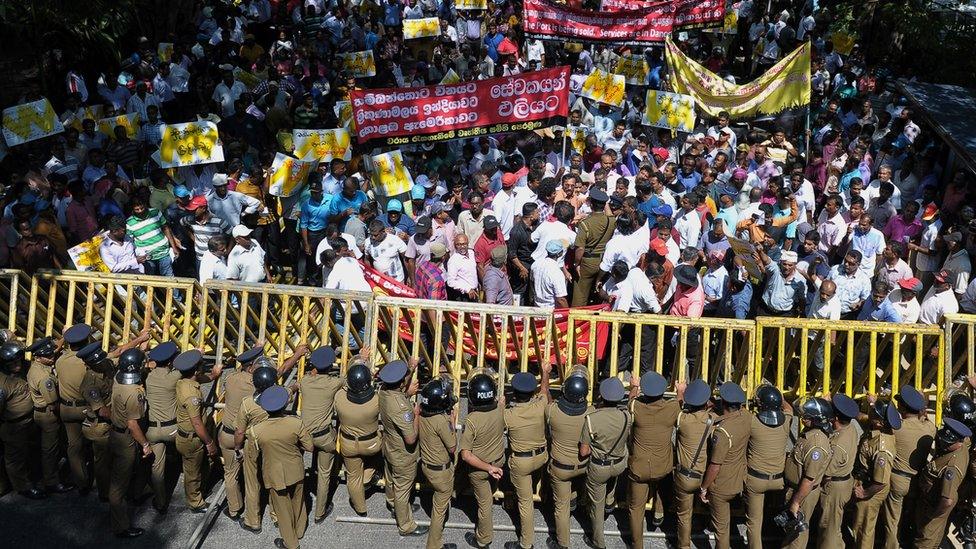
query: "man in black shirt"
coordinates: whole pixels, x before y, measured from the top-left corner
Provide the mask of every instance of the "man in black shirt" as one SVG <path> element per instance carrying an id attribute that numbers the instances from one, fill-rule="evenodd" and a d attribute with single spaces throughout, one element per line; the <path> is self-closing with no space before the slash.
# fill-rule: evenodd
<path id="1" fill-rule="evenodd" d="M 522 207 L 521 217 L 514 224 L 511 230 L 508 245 L 508 256 L 511 267 L 509 271 L 514 299 L 513 303 L 526 305 L 534 302 L 531 295 L 532 287 L 530 276 L 533 260 L 531 255 L 537 245 L 531 241 L 531 235 L 537 225 L 539 218 L 538 205 L 534 202 L 528 202 Z"/>

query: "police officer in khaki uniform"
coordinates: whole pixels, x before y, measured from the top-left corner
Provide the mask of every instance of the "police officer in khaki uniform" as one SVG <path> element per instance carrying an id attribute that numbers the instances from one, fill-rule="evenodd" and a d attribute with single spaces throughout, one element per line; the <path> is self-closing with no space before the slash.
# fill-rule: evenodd
<path id="1" fill-rule="evenodd" d="M 590 188 L 588 200 L 592 213 L 576 225 L 577 235 L 574 245 L 575 249 L 574 264 L 577 278 L 573 286 L 573 292 L 572 307 L 587 305 L 594 286 L 600 274 L 600 264 L 608 242 L 613 235 L 616 225 L 616 217 L 607 215 L 605 211 L 606 204 L 609 198 L 605 190 L 597 188 Z"/>
<path id="2" fill-rule="evenodd" d="M 901 417 L 893 404 L 876 400 L 871 406 L 870 431 L 861 440 L 855 472 L 856 483 L 854 488 L 855 516 L 852 528 L 856 545 L 862 549 L 873 549 L 879 513 L 888 493 L 895 448 L 895 438 L 893 433 L 899 430 L 902 424 Z"/>
<path id="3" fill-rule="evenodd" d="M 940 547 L 945 538 L 948 519 L 958 500 L 958 491 L 969 464 L 969 447 L 972 431 L 964 424 L 952 418 L 946 418 L 935 436 L 935 449 L 932 459 L 920 474 L 918 505 L 915 516 L 916 520 L 916 535 L 913 546 L 919 549 L 935 549 Z"/>
<path id="4" fill-rule="evenodd" d="M 170 493 L 166 484 L 166 462 L 172 448 L 175 452 L 176 428 L 176 384 L 182 377 L 181 373 L 172 367 L 173 360 L 180 352 L 179 347 L 172 340 L 158 344 L 147 355 L 150 369 L 145 378 L 145 395 L 148 405 L 148 424 L 145 436 L 152 446 L 153 458 L 150 475 L 150 482 L 153 492 L 153 505 L 158 513 L 163 514 L 168 508 Z M 228 488 L 228 502 L 231 502 L 230 488 Z"/>
<path id="5" fill-rule="evenodd" d="M 677 511 L 677 544 L 680 549 L 688 549 L 691 543 L 692 515 L 694 500 L 700 489 L 707 462 L 706 447 L 714 419 L 706 406 L 712 391 L 704 380 L 694 380 L 683 389 L 679 386 L 679 390 L 683 390 L 682 410 L 676 421 L 677 463 L 674 472 L 674 486 Z"/>
<path id="6" fill-rule="evenodd" d="M 54 360 L 58 352 L 57 346 L 51 338 L 45 337 L 34 342 L 26 351 L 31 353 L 31 363 L 27 376 L 27 380 L 34 408 L 34 422 L 40 430 L 41 452 L 41 461 L 45 491 L 49 493 L 64 493 L 71 490 L 73 486 L 61 482 L 59 475 L 59 463 L 62 447 L 60 438 L 61 422 L 57 415 L 57 404 L 59 400 L 57 389 L 57 379 L 53 369 Z"/>
<path id="7" fill-rule="evenodd" d="M 258 449 L 253 438 L 252 428 L 269 418 L 267 413 L 255 400 L 263 391 L 277 383 L 278 375 L 270 360 L 265 357 L 259 357 L 255 362 L 252 377 L 254 393 L 242 400 L 235 418 L 235 430 L 234 441 L 235 455 L 242 455 L 244 483 L 244 509 L 240 524 L 246 530 L 259 534 L 262 530 L 261 497 L 262 484 L 259 475 Z"/>
<path id="8" fill-rule="evenodd" d="M 719 389 L 719 397 L 721 414 L 714 425 L 710 442 L 707 468 L 700 491 L 700 497 L 704 503 L 708 504 L 711 517 L 712 527 L 717 539 L 716 548 L 725 549 L 730 548 L 730 532 L 731 524 L 730 501 L 742 493 L 746 472 L 746 457 L 751 428 L 751 416 L 742 409 L 746 399 L 746 395 L 739 385 L 728 380 Z"/>
<path id="9" fill-rule="evenodd" d="M 34 428 L 33 423 L 33 403 L 26 378 L 23 347 L 18 342 L 8 342 L 0 346 L 0 439 L 3 443 L 3 462 L 12 487 L 25 497 L 32 499 L 42 499 L 46 497 L 46 493 L 34 486 L 30 478 L 31 461 L 30 450 Z"/>
<path id="10" fill-rule="evenodd" d="M 255 400 L 269 416 L 266 420 L 252 427 L 251 431 L 259 458 L 273 466 L 262 467 L 262 479 L 269 492 L 270 503 L 276 514 L 280 537 L 273 540 L 277 548 L 296 549 L 307 528 L 307 519 L 304 496 L 304 479 L 305 473 L 303 453 L 314 451 L 313 439 L 300 418 L 284 413 L 290 397 L 289 391 L 278 384 L 266 389 Z"/>
<path id="11" fill-rule="evenodd" d="M 291 392 L 297 392 L 301 397 L 301 420 L 312 437 L 314 448 L 314 458 L 317 464 L 317 482 L 315 497 L 314 521 L 319 524 L 333 511 L 333 503 L 327 502 L 335 459 L 337 435 L 333 425 L 336 395 L 343 385 L 343 380 L 338 375 L 335 350 L 330 347 L 320 347 L 311 353 L 308 361 L 310 366 L 305 374 L 298 382 L 291 386 Z"/>
<path id="12" fill-rule="evenodd" d="M 432 501 L 431 523 L 427 540 L 426 549 L 456 549 L 456 544 L 443 542 L 443 531 L 449 508 L 454 484 L 454 456 L 457 446 L 457 436 L 455 430 L 456 412 L 454 396 L 454 386 L 449 377 L 443 376 L 429 381 L 419 393 L 420 412 L 419 435 L 420 455 L 423 473 L 434 491 Z"/>
<path id="13" fill-rule="evenodd" d="M 466 532 L 464 537 L 469 544 L 479 549 L 486 548 L 491 544 L 493 537 L 492 504 L 498 481 L 502 478 L 505 462 L 504 439 L 504 396 L 498 394 L 497 386 L 493 377 L 487 373 L 480 372 L 472 376 L 468 383 L 468 414 L 465 421 L 460 443 L 461 458 L 469 467 L 469 480 L 477 502 L 478 512 L 476 523 L 476 533 Z"/>
<path id="14" fill-rule="evenodd" d="M 176 448 L 182 457 L 184 489 L 187 503 L 193 513 L 204 513 L 209 507 L 203 497 L 201 488 L 206 466 L 206 457 L 215 458 L 218 453 L 216 442 L 207 431 L 203 418 L 203 398 L 200 388 L 200 382 L 196 379 L 198 369 L 202 361 L 202 354 L 199 350 L 193 349 L 182 353 L 174 359 L 173 365 L 182 375 L 176 386 L 177 408 L 177 429 Z M 219 377 L 220 365 L 214 367 L 213 378 Z"/>
<path id="15" fill-rule="evenodd" d="M 79 490 L 79 495 L 86 496 L 90 488 L 90 480 L 88 476 L 86 464 L 87 445 L 82 434 L 82 423 L 85 419 L 84 410 L 87 404 L 81 392 L 81 383 L 84 378 L 87 368 L 82 360 L 77 357 L 77 352 L 88 343 L 92 330 L 87 324 L 76 324 L 65 330 L 63 337 L 68 347 L 56 361 L 55 366 L 58 382 L 58 392 L 61 398 L 59 414 L 65 429 L 67 445 L 66 453 L 73 479 Z"/>
<path id="16" fill-rule="evenodd" d="M 239 520 L 244 510 L 244 498 L 241 487 L 241 459 L 235 449 L 236 418 L 243 400 L 256 394 L 253 379 L 254 362 L 262 353 L 262 347 L 258 346 L 248 350 L 237 356 L 235 361 L 239 367 L 222 376 L 224 380 L 224 405 L 217 437 L 222 459 L 227 503 L 225 514 L 233 520 Z"/>
<path id="17" fill-rule="evenodd" d="M 546 422 L 550 447 L 549 451 L 550 459 L 548 470 L 553 499 L 554 517 L 556 528 L 556 537 L 547 538 L 547 547 L 551 549 L 565 549 L 569 547 L 570 523 L 570 512 L 573 505 L 573 493 L 572 484 L 574 479 L 584 478 L 589 459 L 580 457 L 579 452 L 579 442 L 581 438 L 586 415 L 595 409 L 587 403 L 589 388 L 586 370 L 582 367 L 577 367 L 564 380 L 560 397 L 548 405 L 546 412 Z"/>
<path id="18" fill-rule="evenodd" d="M 634 547 L 643 547 L 644 525 L 646 506 L 649 501 L 654 501 L 654 518 L 651 523 L 658 528 L 664 521 L 664 507 L 660 492 L 660 482 L 674 471 L 674 446 L 673 439 L 677 418 L 680 412 L 679 400 L 684 396 L 679 394 L 677 399 L 664 399 L 668 381 L 656 371 L 648 371 L 640 377 L 638 385 L 632 385 L 631 395 L 634 399 L 632 403 L 633 423 L 628 466 L 629 494 L 628 506 L 629 510 L 631 539 Z"/>
<path id="19" fill-rule="evenodd" d="M 112 466 L 109 490 L 109 503 L 112 528 L 116 536 L 122 538 L 131 538 L 140 536 L 144 530 L 131 526 L 127 500 L 132 477 L 140 459 L 150 459 L 153 455 L 152 447 L 143 429 L 147 401 L 142 384 L 142 372 L 145 365 L 145 356 L 140 349 L 132 349 L 122 354 L 111 390 L 110 407 L 111 430 L 109 438 Z"/>
<path id="20" fill-rule="evenodd" d="M 749 442 L 747 453 L 747 474 L 745 480 L 745 491 L 748 545 L 750 549 L 762 549 L 764 509 L 768 498 L 776 498 L 771 506 L 778 509 L 783 507 L 784 469 L 787 457 L 787 442 L 791 437 L 792 415 L 784 412 L 784 408 L 791 412 L 789 405 L 783 401 L 781 392 L 773 385 L 763 385 L 757 389 L 754 397 L 756 412 L 751 419 Z"/>
<path id="21" fill-rule="evenodd" d="M 365 487 L 364 476 L 371 482 L 375 474 L 375 466 L 364 467 L 365 460 L 372 461 L 381 451 L 382 447 L 379 432 L 379 398 L 372 382 L 372 376 L 368 366 L 362 362 L 356 362 L 346 370 L 346 387 L 338 392 L 335 399 L 336 411 L 339 422 L 340 450 L 346 472 L 346 486 L 352 508 L 360 516 L 366 516 Z"/>
<path id="22" fill-rule="evenodd" d="M 417 432 L 419 421 L 419 408 L 408 400 L 417 393 L 419 386 L 413 375 L 417 362 L 411 358 L 411 366 L 401 360 L 395 360 L 385 365 L 378 375 L 383 385 L 379 393 L 380 418 L 383 425 L 382 443 L 385 460 L 385 474 L 387 507 L 392 510 L 401 536 L 421 536 L 427 533 L 428 527 L 418 526 L 412 516 L 414 509 L 410 500 L 416 477 L 419 452 L 417 441 Z"/>
<path id="23" fill-rule="evenodd" d="M 797 440 L 785 466 L 785 478 L 788 488 L 787 498 L 788 502 L 787 508 L 780 515 L 786 514 L 791 521 L 802 521 L 808 524 L 819 500 L 821 483 L 827 470 L 831 457 L 830 451 L 831 445 L 828 436 L 832 429 L 833 409 L 829 402 L 821 398 L 809 398 L 801 405 L 800 416 L 804 429 Z M 795 549 L 806 548 L 809 535 L 809 528 L 802 531 L 785 537 L 782 542 Z"/>
<path id="24" fill-rule="evenodd" d="M 519 540 L 506 542 L 505 549 L 527 549 L 534 546 L 534 489 L 535 481 L 548 461 L 545 414 L 546 407 L 551 401 L 549 390 L 549 375 L 553 365 L 546 363 L 541 366 L 541 383 L 537 383 L 534 375 L 527 372 L 516 373 L 511 379 L 512 399 L 504 413 L 505 425 L 508 433 L 509 465 L 509 476 L 516 493 L 519 511 Z M 537 387 L 542 387 L 537 395 Z"/>
<path id="25" fill-rule="evenodd" d="M 831 457 L 822 482 L 820 498 L 821 518 L 819 523 L 818 546 L 822 549 L 828 549 L 844 545 L 842 530 L 845 505 L 851 500 L 854 486 L 853 471 L 856 461 L 859 436 L 853 421 L 859 414 L 859 408 L 856 402 L 845 394 L 834 394 L 831 400 L 834 410 L 833 431 L 830 437 Z"/>
<path id="26" fill-rule="evenodd" d="M 888 497 L 885 501 L 883 510 L 884 522 L 885 549 L 899 549 L 899 525 L 904 524 L 910 526 L 914 524 L 914 516 L 913 512 L 918 488 L 916 478 L 917 473 L 925 467 L 936 431 L 936 426 L 928 418 L 926 411 L 926 400 L 914 387 L 907 385 L 900 388 L 897 397 L 902 418 L 902 428 L 895 432 L 895 453 Z"/>
<path id="27" fill-rule="evenodd" d="M 81 384 L 81 391 L 86 404 L 84 411 L 85 419 L 82 424 L 82 435 L 91 444 L 93 452 L 93 465 L 96 489 L 100 500 L 108 502 L 110 477 L 112 468 L 109 440 L 111 409 L 110 409 L 112 386 L 115 373 L 115 366 L 103 348 L 101 342 L 95 342 L 87 345 L 77 352 L 77 356 L 83 360 L 88 369 Z"/>

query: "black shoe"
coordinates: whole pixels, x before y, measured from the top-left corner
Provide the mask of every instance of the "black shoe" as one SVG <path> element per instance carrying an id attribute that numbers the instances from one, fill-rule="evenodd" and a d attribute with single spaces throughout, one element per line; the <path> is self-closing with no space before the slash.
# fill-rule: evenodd
<path id="1" fill-rule="evenodd" d="M 286 546 L 282 538 L 276 538 L 274 541 L 275 548 L 276 547 L 280 549 L 286 549 Z"/>
<path id="2" fill-rule="evenodd" d="M 568 547 L 563 546 L 559 545 L 556 539 L 550 536 L 546 541 L 546 545 L 547 549 L 568 549 Z"/>
<path id="3" fill-rule="evenodd" d="M 604 507 L 605 515 L 612 515 L 612 514 L 616 508 L 615 506 L 606 506 Z"/>
<path id="4" fill-rule="evenodd" d="M 247 531 L 248 531 L 255 534 L 260 534 L 262 531 L 262 527 L 253 528 L 248 525 L 242 520 L 240 522 L 241 527 Z"/>
<path id="5" fill-rule="evenodd" d="M 326 519 L 330 515 L 331 515 L 334 509 L 334 503 L 329 503 L 326 507 L 324 513 L 320 517 L 316 517 L 313 521 L 317 524 L 320 523 Z"/>
<path id="6" fill-rule="evenodd" d="M 141 536 L 144 532 L 144 530 L 140 528 L 130 528 L 120 532 L 116 532 L 115 535 L 118 538 L 133 538 Z"/>
<path id="7" fill-rule="evenodd" d="M 425 536 L 429 530 L 429 526 L 418 526 L 415 530 L 409 533 L 401 534 L 400 533 L 401 537 L 416 537 Z"/>
<path id="8" fill-rule="evenodd" d="M 66 493 L 71 491 L 75 488 L 74 485 L 59 483 L 53 486 L 48 486 L 44 489 L 49 493 L 57 494 L 61 494 Z"/>
<path id="9" fill-rule="evenodd" d="M 411 512 L 414 513 L 420 511 L 421 507 L 418 503 L 415 503 L 410 504 Z M 395 519 L 395 507 L 387 502 L 386 506 L 388 510 L 392 513 Z"/>
<path id="10" fill-rule="evenodd" d="M 595 544 L 591 538 L 585 535 L 584 535 L 583 539 L 585 544 L 589 547 L 593 549 L 606 549 L 605 547 L 599 546 Z"/>
<path id="11" fill-rule="evenodd" d="M 367 512 L 365 512 L 353 511 L 360 517 L 367 517 Z"/>
<path id="12" fill-rule="evenodd" d="M 209 509 L 210 505 L 205 503 L 205 504 L 199 507 L 193 508 L 192 506 L 190 509 L 191 512 L 199 514 L 207 512 Z"/>
<path id="13" fill-rule="evenodd" d="M 26 490 L 19 491 L 18 493 L 22 496 L 29 499 L 38 500 L 44 499 L 48 496 L 44 491 L 33 487 Z"/>
<path id="14" fill-rule="evenodd" d="M 242 514 L 240 511 L 236 513 L 232 514 L 229 509 L 228 507 L 224 507 L 223 514 L 233 521 L 238 521 L 240 518 Z"/>
<path id="15" fill-rule="evenodd" d="M 472 532 L 466 532 L 464 536 L 465 541 L 471 546 L 477 549 L 488 549 L 489 545 L 482 545 L 478 543 L 476 535 Z"/>
<path id="16" fill-rule="evenodd" d="M 445 543 L 444 545 L 443 543 L 442 549 L 457 549 L 457 545 L 454 543 Z"/>
<path id="17" fill-rule="evenodd" d="M 658 517 L 656 516 L 652 518 L 650 522 L 651 526 L 656 527 L 654 528 L 659 528 L 663 525 L 664 521 L 664 516 Z"/>

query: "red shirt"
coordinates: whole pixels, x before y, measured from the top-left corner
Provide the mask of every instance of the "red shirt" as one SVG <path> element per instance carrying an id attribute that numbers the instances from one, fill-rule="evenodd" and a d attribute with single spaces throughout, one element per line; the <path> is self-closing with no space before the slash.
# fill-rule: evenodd
<path id="1" fill-rule="evenodd" d="M 494 248 L 505 245 L 505 241 L 499 230 L 496 233 L 497 239 L 493 240 L 489 239 L 486 233 L 483 233 L 474 246 L 474 254 L 476 263 L 483 266 L 488 264 L 491 259 L 491 253 Z"/>

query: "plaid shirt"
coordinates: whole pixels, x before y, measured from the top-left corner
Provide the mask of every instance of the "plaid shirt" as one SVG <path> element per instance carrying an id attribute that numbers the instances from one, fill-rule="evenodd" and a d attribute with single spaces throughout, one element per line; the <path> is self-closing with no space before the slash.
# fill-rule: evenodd
<path id="1" fill-rule="evenodd" d="M 440 266 L 427 261 L 420 261 L 416 267 L 414 288 L 417 293 L 417 298 L 421 299 L 442 300 L 448 300 L 446 286 L 446 284 L 443 271 Z"/>

